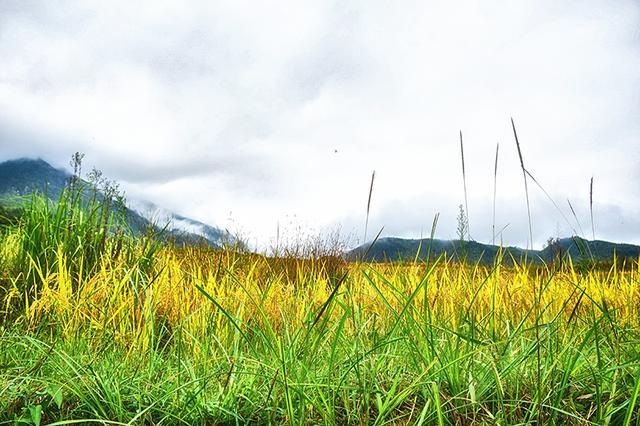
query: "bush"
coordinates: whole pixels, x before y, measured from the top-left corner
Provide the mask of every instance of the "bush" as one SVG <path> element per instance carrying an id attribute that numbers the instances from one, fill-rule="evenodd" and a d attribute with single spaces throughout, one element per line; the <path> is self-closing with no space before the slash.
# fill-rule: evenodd
<path id="1" fill-rule="evenodd" d="M 123 198 L 116 184 L 103 178 L 99 171 L 93 170 L 89 176 L 89 181 L 85 181 L 80 178 L 80 168 L 82 156 L 76 154 L 73 158 L 74 174 L 62 192 L 58 200 L 50 200 L 47 193 L 34 193 L 28 198 L 19 222 L 19 228 L 21 236 L 18 263 L 28 285 L 36 285 L 56 269 L 60 259 L 65 259 L 70 274 L 73 280 L 77 282 L 81 275 L 92 274 L 106 256 L 117 258 L 130 243 L 129 233 L 126 223 L 126 211 Z"/>

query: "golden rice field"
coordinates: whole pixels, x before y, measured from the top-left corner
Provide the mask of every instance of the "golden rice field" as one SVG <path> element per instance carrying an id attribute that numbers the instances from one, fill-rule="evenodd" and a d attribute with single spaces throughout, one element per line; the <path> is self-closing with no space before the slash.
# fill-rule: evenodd
<path id="1" fill-rule="evenodd" d="M 607 267 L 575 267 L 569 260 L 559 264 L 509 266 L 499 258 L 491 265 L 465 265 L 441 258 L 434 261 L 379 264 L 348 262 L 336 257 L 307 258 L 273 257 L 200 247 L 179 248 L 147 237 L 129 237 L 99 232 L 71 209 L 64 220 L 42 206 L 32 205 L 19 223 L 6 226 L 0 234 L 0 279 L 2 304 L 0 338 L 0 420 L 7 424 L 362 424 L 503 424 L 640 424 L 638 397 L 640 386 L 640 266 L 635 262 Z"/>

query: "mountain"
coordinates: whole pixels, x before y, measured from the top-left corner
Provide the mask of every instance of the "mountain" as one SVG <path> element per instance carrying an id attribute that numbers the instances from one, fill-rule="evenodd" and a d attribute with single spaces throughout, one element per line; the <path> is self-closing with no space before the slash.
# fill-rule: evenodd
<path id="1" fill-rule="evenodd" d="M 71 178 L 71 174 L 67 170 L 55 168 L 42 159 L 23 159 L 11 160 L 0 163 L 0 216 L 11 218 L 22 202 L 19 197 L 38 191 L 47 195 L 51 199 L 57 199 Z M 134 200 L 128 202 L 128 207 L 126 213 L 128 224 L 135 233 L 141 233 L 150 226 L 159 230 L 166 227 L 165 232 L 167 237 L 179 243 L 189 243 L 204 242 L 212 246 L 218 247 L 231 240 L 227 232 L 195 220 L 173 213 L 147 201 Z"/>
<path id="2" fill-rule="evenodd" d="M 492 262 L 501 248 L 499 246 L 470 241 L 426 239 L 381 238 L 372 247 L 371 242 L 360 246 L 346 253 L 349 259 L 358 259 L 377 262 L 392 261 L 404 261 L 418 259 L 425 260 L 429 257 L 434 258 L 446 253 L 448 257 L 460 259 L 464 258 L 473 263 L 477 262 L 487 264 Z M 578 237 L 556 239 L 542 250 L 528 250 L 516 247 L 502 247 L 504 258 L 508 261 L 526 258 L 539 263 L 552 261 L 559 255 L 568 255 L 575 261 L 590 259 L 601 261 L 609 261 L 613 259 L 614 253 L 617 258 L 627 258 L 638 259 L 640 255 L 640 246 L 596 240 L 591 241 Z"/>
<path id="3" fill-rule="evenodd" d="M 51 198 L 58 198 L 69 179 L 71 175 L 67 172 L 61 169 L 54 168 L 48 163 L 41 159 L 24 159 L 6 161 L 0 164 L 0 197 L 7 199 L 16 195 L 20 196 L 27 195 L 35 191 L 43 191 L 47 188 L 48 194 Z"/>

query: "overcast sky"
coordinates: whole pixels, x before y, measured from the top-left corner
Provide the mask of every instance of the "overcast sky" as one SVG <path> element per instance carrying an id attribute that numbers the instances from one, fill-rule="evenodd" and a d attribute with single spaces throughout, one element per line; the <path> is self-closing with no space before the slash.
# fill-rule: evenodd
<path id="1" fill-rule="evenodd" d="M 361 1 L 201 1 L 97 2 L 0 0 L 0 160 L 35 155 L 63 167 L 75 150 L 86 153 L 85 166 L 95 166 L 121 183 L 130 199 L 144 199 L 204 222 L 242 232 L 263 247 L 275 236 L 278 222 L 282 229 L 300 227 L 311 232 L 341 226 L 343 232 L 362 240 L 370 174 L 375 169 L 369 236 L 385 225 L 385 236 L 418 237 L 429 232 L 434 214 L 441 213 L 436 236 L 455 238 L 458 205 L 464 203 L 458 131 L 464 132 L 471 237 L 488 243 L 492 240 L 493 167 L 496 145 L 499 141 L 496 225 L 505 244 L 528 244 L 527 214 L 522 175 L 510 123 L 515 120 L 526 166 L 561 208 L 562 215 L 533 183 L 530 187 L 534 244 L 539 247 L 548 237 L 582 232 L 590 238 L 589 179 L 594 175 L 594 221 L 596 238 L 640 243 L 640 5 L 633 1 Z M 568 210 L 567 197 L 575 207 L 579 225 Z"/>

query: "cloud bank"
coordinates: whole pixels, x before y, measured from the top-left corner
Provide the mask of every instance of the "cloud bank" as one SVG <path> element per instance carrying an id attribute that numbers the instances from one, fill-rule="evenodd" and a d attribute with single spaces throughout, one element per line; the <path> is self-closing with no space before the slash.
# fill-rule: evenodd
<path id="1" fill-rule="evenodd" d="M 463 130 L 468 177 L 470 225 L 473 237 L 486 242 L 492 239 L 493 164 L 496 144 L 500 143 L 496 225 L 505 244 L 527 244 L 528 230 L 523 184 L 509 118 L 515 119 L 527 167 L 563 210 L 562 215 L 535 185 L 530 184 L 535 246 L 555 234 L 568 235 L 582 227 L 589 237 L 588 184 L 594 175 L 596 238 L 640 242 L 640 143 L 640 51 L 640 7 L 633 1 L 562 3 L 551 1 L 496 2 L 323 2 L 301 1 L 265 2 L 90 2 L 40 2 L 4 0 L 0 10 L 0 160 L 23 156 L 40 156 L 62 166 L 73 151 L 84 151 L 88 162 L 123 183 L 130 197 L 141 197 L 213 225 L 239 227 L 262 245 L 275 235 L 277 224 L 294 220 L 313 228 L 337 226 L 362 236 L 370 173 L 376 169 L 370 228 L 385 226 L 385 234 L 415 237 L 429 232 L 434 213 L 441 213 L 437 236 L 454 238 L 458 205 L 464 202 L 460 167 L 458 130 Z M 576 208 L 577 222 L 568 209 L 567 197 Z"/>

